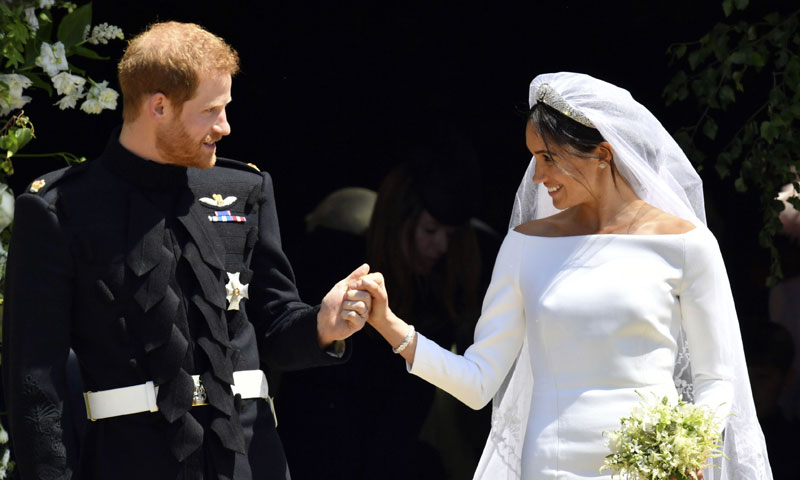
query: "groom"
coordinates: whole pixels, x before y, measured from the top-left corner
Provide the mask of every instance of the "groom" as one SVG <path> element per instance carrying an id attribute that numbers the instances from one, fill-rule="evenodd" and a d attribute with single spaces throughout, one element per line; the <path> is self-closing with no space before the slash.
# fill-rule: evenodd
<path id="1" fill-rule="evenodd" d="M 347 285 L 369 271 L 364 265 L 333 287 L 317 308 L 300 303 L 288 261 L 282 250 L 270 176 L 246 164 L 216 157 L 216 143 L 231 132 L 225 109 L 231 98 L 231 79 L 238 69 L 238 55 L 227 43 L 196 25 L 171 22 L 154 25 L 131 41 L 117 69 L 124 101 L 123 126 L 112 135 L 103 154 L 92 162 L 53 172 L 37 180 L 19 198 L 6 280 L 3 368 L 13 447 L 21 479 L 283 479 L 289 477 L 265 376 L 258 368 L 293 369 L 344 362 L 350 352 L 345 339 L 363 327 L 370 296 L 348 296 Z M 71 410 L 64 407 L 68 394 L 64 368 L 71 348 L 76 352 L 84 384 L 88 423 L 79 458 L 69 432 Z"/>

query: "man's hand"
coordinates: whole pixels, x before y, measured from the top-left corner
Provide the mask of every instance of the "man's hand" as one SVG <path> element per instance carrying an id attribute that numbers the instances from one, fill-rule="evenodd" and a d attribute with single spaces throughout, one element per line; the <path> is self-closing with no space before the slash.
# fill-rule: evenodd
<path id="1" fill-rule="evenodd" d="M 364 291 L 349 290 L 349 286 L 365 275 L 369 273 L 369 265 L 363 264 L 355 270 L 347 277 L 335 284 L 322 300 L 317 319 L 318 340 L 321 347 L 326 348 L 337 340 L 343 340 L 364 327 L 368 315 L 371 303 L 371 296 Z"/>

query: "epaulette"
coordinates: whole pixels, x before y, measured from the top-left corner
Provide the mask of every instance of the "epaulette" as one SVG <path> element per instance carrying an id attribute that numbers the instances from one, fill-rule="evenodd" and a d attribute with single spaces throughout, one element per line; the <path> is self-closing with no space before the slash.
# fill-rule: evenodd
<path id="1" fill-rule="evenodd" d="M 260 173 L 261 171 L 257 166 L 251 163 L 247 163 L 232 159 L 221 157 L 217 157 L 216 161 L 216 165 L 241 170 L 247 171 L 253 173 Z"/>
<path id="2" fill-rule="evenodd" d="M 84 171 L 88 166 L 88 162 L 82 162 L 47 173 L 34 180 L 28 187 L 25 192 L 41 195 L 43 195 L 49 190 L 57 184 Z"/>

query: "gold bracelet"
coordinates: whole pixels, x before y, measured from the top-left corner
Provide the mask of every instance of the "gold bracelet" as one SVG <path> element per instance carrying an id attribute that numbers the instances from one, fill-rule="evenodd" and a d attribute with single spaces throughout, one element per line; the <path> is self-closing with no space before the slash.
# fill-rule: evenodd
<path id="1" fill-rule="evenodd" d="M 408 346 L 412 339 L 415 333 L 414 325 L 409 325 L 410 329 L 408 333 L 400 345 L 392 349 L 393 353 L 398 354 L 402 352 Z"/>

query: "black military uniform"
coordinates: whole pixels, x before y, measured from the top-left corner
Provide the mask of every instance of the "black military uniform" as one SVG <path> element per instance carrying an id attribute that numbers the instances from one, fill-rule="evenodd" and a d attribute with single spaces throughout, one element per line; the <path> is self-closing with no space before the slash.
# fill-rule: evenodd
<path id="1" fill-rule="evenodd" d="M 317 338 L 316 308 L 299 302 L 290 266 L 282 251 L 270 176 L 241 163 L 219 158 L 216 167 L 206 170 L 166 165 L 142 159 L 119 145 L 117 131 L 98 160 L 47 174 L 18 198 L 6 283 L 3 370 L 14 452 L 23 480 L 61 478 L 100 479 L 259 479 L 288 477 L 269 402 L 232 394 L 234 372 L 258 369 L 260 361 L 274 369 L 296 369 L 345 361 L 320 349 Z M 70 347 L 77 353 L 85 389 L 94 392 L 153 382 L 157 388 L 157 410 L 91 421 L 87 428 L 79 460 L 66 432 L 70 411 L 63 406 L 67 395 L 64 368 Z M 197 384 L 191 375 L 199 375 L 206 397 L 204 406 L 192 406 Z"/>

